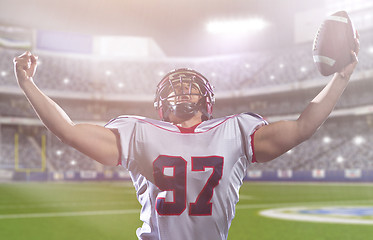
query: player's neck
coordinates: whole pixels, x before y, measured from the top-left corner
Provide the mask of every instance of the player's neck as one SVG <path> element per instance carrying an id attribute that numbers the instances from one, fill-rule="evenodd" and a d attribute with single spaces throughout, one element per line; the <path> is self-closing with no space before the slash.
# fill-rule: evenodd
<path id="1" fill-rule="evenodd" d="M 181 123 L 177 124 L 176 125 L 183 128 L 189 128 L 194 126 L 202 122 L 201 121 L 200 119 L 195 121 L 191 119 L 186 121 L 185 121 Z"/>
<path id="2" fill-rule="evenodd" d="M 201 116 L 203 115 L 199 112 L 190 119 L 180 122 L 176 123 L 173 123 L 176 125 L 183 128 L 189 128 L 194 126 L 202 122 Z"/>

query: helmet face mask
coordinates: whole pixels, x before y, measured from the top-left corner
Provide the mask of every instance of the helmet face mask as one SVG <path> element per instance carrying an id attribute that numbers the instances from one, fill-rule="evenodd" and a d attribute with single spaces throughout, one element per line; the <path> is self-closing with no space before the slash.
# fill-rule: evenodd
<path id="1" fill-rule="evenodd" d="M 154 106 L 158 112 L 162 120 L 166 121 L 170 121 L 169 116 L 171 112 L 177 117 L 184 120 L 187 120 L 191 118 L 200 110 L 202 114 L 202 120 L 207 120 L 212 118 L 212 106 L 215 100 L 212 88 L 207 79 L 201 74 L 193 70 L 185 68 L 174 70 L 164 76 L 158 85 L 154 102 Z M 198 101 L 196 97 L 196 96 L 198 96 Z"/>
<path id="2" fill-rule="evenodd" d="M 166 100 L 171 104 L 176 104 L 181 101 L 184 100 L 192 98 L 192 96 L 197 96 L 202 97 L 203 95 L 199 86 L 199 85 L 189 80 L 183 80 L 181 84 L 179 80 L 171 80 L 173 81 L 169 81 L 167 85 L 162 89 L 160 93 L 161 101 L 165 101 Z"/>

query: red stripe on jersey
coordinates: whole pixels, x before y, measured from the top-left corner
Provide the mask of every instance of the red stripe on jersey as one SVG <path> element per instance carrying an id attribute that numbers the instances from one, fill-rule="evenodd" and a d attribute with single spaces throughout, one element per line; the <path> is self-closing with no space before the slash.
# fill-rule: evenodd
<path id="1" fill-rule="evenodd" d="M 251 137 L 251 146 L 253 154 L 252 155 L 252 163 L 258 162 L 256 160 L 254 145 L 254 134 L 255 134 L 257 130 L 256 129 L 250 137 Z"/>
<path id="2" fill-rule="evenodd" d="M 170 132 L 179 133 L 183 133 L 183 132 L 173 131 L 175 130 L 168 129 L 162 126 L 160 126 L 145 119 L 134 116 L 121 116 L 110 120 L 106 125 L 105 123 L 105 127 L 109 125 L 111 123 L 118 119 L 129 118 L 135 119 L 140 121 L 145 122 L 149 124 L 159 128 Z M 240 114 L 234 114 L 236 115 L 229 116 L 224 119 L 224 120 L 209 128 L 202 132 L 195 132 L 194 130 L 198 127 L 198 125 L 202 124 L 204 122 L 199 123 L 193 130 L 193 132 L 190 132 L 191 133 L 196 133 L 194 134 L 203 133 L 209 131 L 221 125 L 230 119 L 235 117 L 239 115 Z M 172 126 L 176 126 L 171 123 Z M 179 131 L 181 131 L 179 127 Z M 188 133 L 190 133 L 189 132 L 185 132 Z"/>
<path id="3" fill-rule="evenodd" d="M 181 133 L 194 133 L 196 128 L 198 128 L 196 127 L 202 123 L 199 123 L 191 127 L 187 128 L 181 127 L 176 125 L 179 129 Z"/>

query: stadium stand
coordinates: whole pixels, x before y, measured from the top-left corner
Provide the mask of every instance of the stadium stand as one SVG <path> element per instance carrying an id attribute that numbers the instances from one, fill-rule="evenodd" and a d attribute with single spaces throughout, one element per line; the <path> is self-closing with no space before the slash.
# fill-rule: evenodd
<path id="1" fill-rule="evenodd" d="M 335 170 L 352 169 L 373 169 L 372 159 L 373 154 L 370 148 L 373 140 L 373 134 L 372 115 L 364 117 L 343 117 L 328 120 L 312 138 L 298 146 L 289 152 L 284 154 L 274 161 L 264 164 L 256 164 L 253 169 L 267 170 L 288 169 L 297 171 L 319 169 Z"/>
<path id="2" fill-rule="evenodd" d="M 216 117 L 249 111 L 258 113 L 269 120 L 286 116 L 295 117 L 315 95 L 329 78 L 321 78 L 312 62 L 311 47 L 312 43 L 298 45 L 293 48 L 272 52 L 255 52 L 238 55 L 191 59 L 155 59 L 139 60 L 117 59 L 113 60 L 96 58 L 85 55 L 69 55 L 46 52 L 38 52 L 40 61 L 36 78 L 38 86 L 59 103 L 75 121 L 94 121 L 103 124 L 113 118 L 122 114 L 140 115 L 157 118 L 152 106 L 153 92 L 160 78 L 171 69 L 187 66 L 198 70 L 211 80 L 216 89 L 217 101 L 214 113 Z M 360 61 L 350 85 L 342 97 L 336 108 L 338 114 L 328 120 L 312 138 L 269 164 L 254 164 L 252 170 L 278 170 L 309 171 L 315 169 L 337 170 L 350 169 L 373 169 L 373 152 L 369 149 L 373 142 L 373 132 L 372 97 L 369 89 L 373 89 L 372 82 L 373 63 L 372 58 L 373 31 L 360 32 L 361 49 L 359 56 Z M 93 171 L 121 171 L 116 168 L 104 167 L 92 161 L 87 157 L 62 143 L 39 124 L 29 123 L 30 119 L 37 119 L 36 115 L 19 90 L 13 75 L 13 65 L 11 59 L 21 53 L 19 50 L 0 48 L 0 80 L 0 119 L 2 119 L 0 140 L 0 169 L 14 169 L 16 156 L 15 135 L 19 135 L 18 142 L 20 168 L 33 169 L 41 169 L 41 136 L 46 134 L 47 144 L 47 170 L 64 172 L 84 170 Z"/>
<path id="3" fill-rule="evenodd" d="M 179 59 L 159 60 L 154 59 L 139 61 L 120 59 L 114 60 L 94 58 L 83 55 L 67 55 L 44 52 L 37 53 L 40 57 L 40 63 L 37 77 L 39 86 L 44 89 L 73 92 L 127 94 L 139 93 L 144 94 L 153 94 L 153 90 L 159 78 L 171 69 L 188 66 L 197 69 L 211 79 L 217 91 L 235 91 L 239 89 L 255 89 L 303 82 L 317 79 L 319 75 L 312 61 L 311 49 L 312 43 L 298 45 L 291 49 L 269 52 L 256 52 L 233 56 L 216 57 L 196 59 Z M 15 86 L 16 84 L 13 80 L 11 59 L 20 52 L 16 50 L 0 48 L 0 53 L 4 56 L 1 61 L 1 68 L 9 73 L 2 80 L 1 86 Z M 365 48 L 359 53 L 360 62 L 356 71 L 372 70 L 373 64 L 370 60 L 372 54 L 370 48 Z M 362 46 L 368 46 L 373 44 L 373 37 L 371 32 L 363 32 L 360 37 Z"/>

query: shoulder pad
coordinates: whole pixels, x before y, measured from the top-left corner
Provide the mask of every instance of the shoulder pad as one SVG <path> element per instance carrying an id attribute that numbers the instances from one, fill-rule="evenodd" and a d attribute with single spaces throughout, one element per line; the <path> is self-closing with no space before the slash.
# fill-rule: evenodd
<path id="1" fill-rule="evenodd" d="M 265 119 L 261 116 L 255 113 L 250 112 L 247 112 L 243 114 L 249 115 L 253 117 L 257 118 L 261 120 L 263 120 Z"/>

